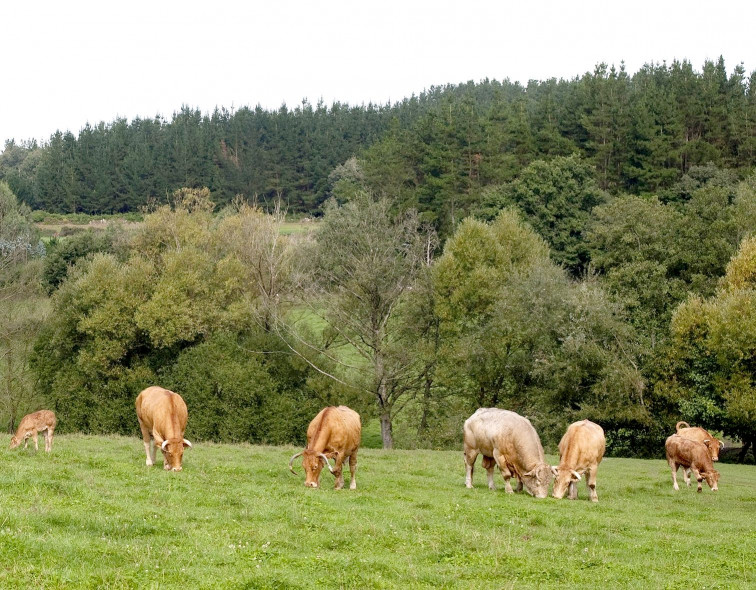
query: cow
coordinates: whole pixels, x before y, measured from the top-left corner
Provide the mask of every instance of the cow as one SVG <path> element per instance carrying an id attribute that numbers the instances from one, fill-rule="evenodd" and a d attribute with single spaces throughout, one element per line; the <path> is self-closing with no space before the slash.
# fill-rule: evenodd
<path id="1" fill-rule="evenodd" d="M 351 476 L 349 489 L 356 489 L 356 480 L 357 454 L 361 440 L 361 423 L 359 414 L 347 406 L 330 406 L 320 411 L 310 423 L 307 430 L 307 444 L 305 450 L 294 454 L 289 463 L 289 470 L 296 475 L 292 465 L 297 457 L 304 455 L 302 464 L 306 474 L 305 487 L 319 488 L 319 479 L 322 468 L 326 465 L 335 478 L 335 489 L 342 489 L 344 485 L 342 469 L 343 464 L 348 457 Z M 335 459 L 335 467 L 331 466 L 329 459 Z"/>
<path id="2" fill-rule="evenodd" d="M 14 449 L 24 442 L 24 449 L 27 448 L 29 438 L 33 437 L 35 449 L 38 452 L 38 432 L 45 431 L 45 451 L 49 453 L 52 449 L 53 435 L 56 424 L 56 418 L 54 412 L 47 410 L 39 410 L 39 411 L 26 415 L 21 421 L 14 436 L 12 436 L 10 443 L 10 448 Z"/>
<path id="3" fill-rule="evenodd" d="M 703 491 L 701 481 L 705 478 L 712 491 L 718 491 L 719 472 L 715 470 L 708 449 L 703 443 L 691 440 L 675 434 L 667 438 L 665 445 L 667 461 L 671 469 L 674 490 L 679 490 L 677 479 L 677 471 L 680 465 L 692 471 L 698 482 L 697 492 Z M 686 484 L 690 487 L 690 479 L 688 473 L 684 468 L 684 477 Z"/>
<path id="4" fill-rule="evenodd" d="M 696 441 L 705 444 L 710 454 L 712 461 L 717 462 L 719 459 L 719 451 L 724 448 L 724 443 L 714 437 L 701 427 L 690 427 L 688 423 L 683 421 L 678 421 L 676 425 L 676 434 L 688 439 Z M 689 469 L 684 468 L 684 477 L 687 482 L 689 479 Z"/>
<path id="5" fill-rule="evenodd" d="M 146 466 L 152 466 L 155 462 L 155 446 L 159 444 L 164 456 L 164 469 L 177 472 L 182 470 L 182 459 L 185 446 L 191 449 L 192 445 L 184 436 L 188 417 L 187 407 L 182 397 L 178 394 L 158 386 L 152 386 L 145 389 L 137 396 L 135 404 L 146 455 Z"/>
<path id="6" fill-rule="evenodd" d="M 552 468 L 546 463 L 543 449 L 537 433 L 528 419 L 514 412 L 495 408 L 479 408 L 464 424 L 464 458 L 466 466 L 466 487 L 473 488 L 472 479 L 475 461 L 479 453 L 483 455 L 482 463 L 488 474 L 488 487 L 494 491 L 494 466 L 498 465 L 505 482 L 506 493 L 514 493 L 509 481 L 512 476 L 518 477 L 518 491 L 525 487 L 526 491 L 537 498 L 545 498 L 548 494 L 548 487 L 552 478 Z"/>
<path id="7" fill-rule="evenodd" d="M 717 462 L 719 459 L 719 451 L 725 447 L 724 442 L 717 439 L 702 427 L 690 427 L 688 423 L 680 420 L 676 425 L 676 434 L 685 438 L 703 443 L 709 451 L 712 461 Z"/>
<path id="8" fill-rule="evenodd" d="M 596 476 L 598 466 L 602 460 L 605 450 L 605 438 L 603 429 L 599 425 L 587 420 L 581 420 L 570 425 L 559 443 L 560 464 L 554 470 L 555 480 L 552 497 L 562 499 L 569 487 L 569 499 L 577 499 L 577 482 L 581 480 L 581 475 L 585 474 L 591 501 L 598 502 L 596 487 Z"/>

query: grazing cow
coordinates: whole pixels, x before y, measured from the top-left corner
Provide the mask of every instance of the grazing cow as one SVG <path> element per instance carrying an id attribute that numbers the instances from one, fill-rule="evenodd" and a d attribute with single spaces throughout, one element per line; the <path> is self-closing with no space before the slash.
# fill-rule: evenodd
<path id="1" fill-rule="evenodd" d="M 325 464 L 336 479 L 334 489 L 342 489 L 344 485 L 342 469 L 343 464 L 348 457 L 351 476 L 350 489 L 356 489 L 357 452 L 361 441 L 361 423 L 359 414 L 346 406 L 323 408 L 310 423 L 307 432 L 307 445 L 305 450 L 295 454 L 289 462 L 289 469 L 297 476 L 292 466 L 294 459 L 303 455 L 303 465 L 306 475 L 305 486 L 318 488 L 321 470 Z M 329 458 L 335 459 L 335 467 L 331 467 Z"/>
<path id="2" fill-rule="evenodd" d="M 680 420 L 676 425 L 676 434 L 687 439 L 703 443 L 707 448 L 710 454 L 712 461 L 717 462 L 719 458 L 719 451 L 724 448 L 724 443 L 714 437 L 701 427 L 690 427 L 688 423 Z M 689 469 L 683 467 L 685 481 L 689 481 Z"/>
<path id="3" fill-rule="evenodd" d="M 713 492 L 718 490 L 717 482 L 720 474 L 715 470 L 707 447 L 702 443 L 690 440 L 675 434 L 667 438 L 665 445 L 667 460 L 670 466 L 672 473 L 673 486 L 675 490 L 679 490 L 677 479 L 677 471 L 679 466 L 689 469 L 693 472 L 698 482 L 697 492 L 702 492 L 702 480 L 705 479 Z M 690 478 L 684 468 L 684 477 L 686 484 L 690 487 Z"/>
<path id="4" fill-rule="evenodd" d="M 553 497 L 561 499 L 569 487 L 569 499 L 577 499 L 577 482 L 581 480 L 581 475 L 585 473 L 591 501 L 598 502 L 596 487 L 596 477 L 598 465 L 602 460 L 605 450 L 605 438 L 603 428 L 587 419 L 571 424 L 559 443 L 560 462 L 558 467 L 554 468 L 555 480 L 553 491 Z"/>
<path id="5" fill-rule="evenodd" d="M 146 455 L 146 466 L 152 466 L 155 462 L 155 446 L 159 444 L 164 456 L 164 470 L 182 471 L 182 458 L 185 447 L 192 447 L 191 443 L 184 437 L 188 416 L 186 404 L 180 395 L 160 387 L 153 386 L 147 388 L 140 393 L 136 399 L 136 411 L 144 443 Z"/>
<path id="6" fill-rule="evenodd" d="M 466 465 L 466 487 L 473 488 L 472 479 L 475 461 L 479 453 L 483 455 L 483 466 L 487 471 L 489 489 L 495 489 L 493 478 L 494 466 L 497 465 L 505 481 L 505 489 L 507 493 L 514 493 L 509 481 L 512 476 L 518 477 L 518 492 L 522 489 L 524 483 L 526 491 L 537 498 L 546 498 L 552 477 L 551 467 L 546 463 L 543 449 L 538 435 L 528 419 L 513 412 L 494 408 L 479 408 L 464 424 L 464 457 Z"/>
<path id="7" fill-rule="evenodd" d="M 56 426 L 56 418 L 54 413 L 49 410 L 41 410 L 27 415 L 21 420 L 15 435 L 11 438 L 10 447 L 12 449 L 18 447 L 23 441 L 25 450 L 27 447 L 29 438 L 33 437 L 35 449 L 38 452 L 38 433 L 45 430 L 45 451 L 50 452 L 52 448 L 53 436 L 54 430 Z"/>

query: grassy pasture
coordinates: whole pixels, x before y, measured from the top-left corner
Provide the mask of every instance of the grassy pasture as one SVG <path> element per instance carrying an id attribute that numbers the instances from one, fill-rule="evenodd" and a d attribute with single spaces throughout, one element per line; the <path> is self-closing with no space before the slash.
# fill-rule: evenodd
<path id="1" fill-rule="evenodd" d="M 323 489 L 310 490 L 286 468 L 294 447 L 198 444 L 186 453 L 183 473 L 145 467 L 142 442 L 135 437 L 56 436 L 53 453 L 0 449 L 0 588 L 511 588 L 515 587 L 686 588 L 752 588 L 756 583 L 756 466 L 721 465 L 720 491 L 697 494 L 693 488 L 673 492 L 668 466 L 661 460 L 606 459 L 598 472 L 599 505 L 590 503 L 581 481 L 579 501 L 537 500 L 523 494 L 510 495 L 485 488 L 485 473 L 478 460 L 473 491 L 465 489 L 461 451 L 390 451 L 363 449 L 360 455 L 357 491 L 333 491 L 331 474 L 322 475 Z"/>

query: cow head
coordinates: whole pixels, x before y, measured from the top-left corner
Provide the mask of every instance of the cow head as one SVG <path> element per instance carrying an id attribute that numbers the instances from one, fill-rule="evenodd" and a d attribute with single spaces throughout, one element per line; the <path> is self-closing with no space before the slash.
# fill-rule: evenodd
<path id="1" fill-rule="evenodd" d="M 161 448 L 164 455 L 164 469 L 176 472 L 182 470 L 182 461 L 184 449 L 193 447 L 187 439 L 168 439 L 163 441 Z"/>
<path id="2" fill-rule="evenodd" d="M 714 438 L 712 439 L 707 439 L 703 441 L 709 451 L 712 461 L 718 461 L 719 455 L 720 450 L 724 448 L 724 443 Z"/>
<path id="3" fill-rule="evenodd" d="M 710 471 L 704 472 L 700 472 L 700 474 L 706 481 L 712 491 L 718 491 L 718 482 L 720 475 L 718 471 L 714 469 Z"/>
<path id="4" fill-rule="evenodd" d="M 10 449 L 13 449 L 17 447 L 21 444 L 22 440 L 21 440 L 14 435 L 11 439 L 10 444 Z"/>
<path id="5" fill-rule="evenodd" d="M 324 453 L 311 450 L 305 450 L 294 455 L 289 462 L 289 467 L 292 472 L 297 475 L 292 466 L 293 461 L 298 457 L 304 455 L 302 464 L 305 471 L 306 477 L 305 485 L 308 487 L 319 488 L 319 479 L 323 466 L 327 466 L 330 472 L 335 473 L 328 459 Z"/>
<path id="6" fill-rule="evenodd" d="M 527 492 L 537 498 L 545 498 L 548 494 L 548 488 L 552 480 L 553 474 L 551 466 L 541 463 L 530 471 L 522 475 L 522 482 Z"/>
<path id="7" fill-rule="evenodd" d="M 552 471 L 555 477 L 553 492 L 553 498 L 562 499 L 567 491 L 571 483 L 581 481 L 581 475 L 574 470 L 563 469 L 561 470 L 553 466 Z"/>

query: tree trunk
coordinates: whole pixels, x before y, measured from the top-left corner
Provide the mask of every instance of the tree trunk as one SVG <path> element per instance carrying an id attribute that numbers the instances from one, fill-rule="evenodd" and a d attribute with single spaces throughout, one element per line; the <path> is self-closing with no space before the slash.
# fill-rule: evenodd
<path id="1" fill-rule="evenodd" d="M 392 424 L 390 415 L 387 411 L 383 411 L 380 418 L 381 422 L 381 433 L 383 444 L 384 449 L 393 449 Z"/>
<path id="2" fill-rule="evenodd" d="M 738 456 L 738 463 L 742 463 L 745 461 L 749 448 L 752 444 L 752 440 L 743 439 L 743 444 Z M 754 456 L 756 459 L 756 448 L 754 451 Z"/>

